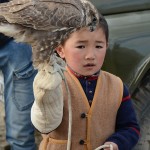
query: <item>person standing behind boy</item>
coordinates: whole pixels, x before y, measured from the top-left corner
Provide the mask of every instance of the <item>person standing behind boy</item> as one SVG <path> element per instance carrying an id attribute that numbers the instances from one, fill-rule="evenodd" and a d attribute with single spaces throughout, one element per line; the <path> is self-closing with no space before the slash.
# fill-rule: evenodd
<path id="1" fill-rule="evenodd" d="M 78 28 L 68 35 L 68 37 L 60 38 L 61 42 L 55 49 L 61 58 L 66 61 L 66 71 L 63 72 L 69 89 L 71 98 L 72 114 L 71 150 L 93 150 L 104 144 L 105 145 L 111 145 L 114 150 L 130 150 L 135 146 L 139 139 L 140 129 L 137 121 L 135 112 L 132 104 L 130 95 L 127 88 L 123 83 L 120 78 L 105 71 L 101 70 L 104 61 L 106 50 L 108 47 L 108 26 L 105 19 L 101 14 L 99 18 L 95 18 L 91 24 Z M 43 135 L 43 139 L 40 145 L 40 150 L 53 150 L 57 149 L 62 150 L 67 150 L 68 130 L 69 119 L 68 106 L 69 97 L 65 86 L 64 81 L 62 81 L 63 99 L 64 104 L 63 107 L 62 118 L 55 117 L 54 122 L 51 118 L 58 114 L 58 109 L 54 109 L 57 99 L 48 103 L 53 97 L 49 93 L 53 91 L 46 91 L 44 96 L 39 101 L 36 97 L 39 93 L 35 92 L 35 100 L 31 112 L 31 118 L 34 125 Z M 54 94 L 57 95 L 56 92 L 59 87 L 58 85 L 54 90 Z M 105 150 L 110 150 L 110 148 L 105 148 Z M 98 22 L 95 27 L 95 21 Z M 58 119 L 57 126 L 56 123 L 57 118 Z M 97 16 L 94 13 L 93 16 Z M 88 16 L 82 16 L 86 18 Z M 46 81 L 50 83 L 52 81 Z"/>
<path id="2" fill-rule="evenodd" d="M 22 43 L 16 43 L 13 39 L 9 39 L 8 37 L 3 38 L 5 37 L 2 35 L 0 35 L 0 68 L 2 71 L 4 78 L 4 95 L 5 113 L 6 119 L 5 117 L 6 131 L 6 139 L 10 145 L 12 150 L 36 150 L 34 134 L 34 128 L 31 122 L 30 114 L 31 108 L 32 105 L 34 100 L 33 89 L 33 81 L 36 74 L 36 69 L 35 71 L 33 67 L 31 58 L 32 54 L 30 46 Z"/>
<path id="3" fill-rule="evenodd" d="M 31 122 L 30 114 L 31 108 L 32 105 L 34 100 L 33 89 L 33 81 L 37 71 L 33 68 L 32 63 L 32 54 L 31 47 L 28 45 L 21 43 L 17 43 L 11 38 L 6 37 L 2 34 L 0 34 L 0 68 L 2 71 L 4 78 L 4 95 L 5 111 L 6 119 L 5 117 L 6 131 L 6 139 L 10 145 L 12 150 L 36 150 L 36 147 L 34 135 L 34 128 Z M 8 2 L 5 0 L 0 0 L 0 3 L 4 2 Z"/>

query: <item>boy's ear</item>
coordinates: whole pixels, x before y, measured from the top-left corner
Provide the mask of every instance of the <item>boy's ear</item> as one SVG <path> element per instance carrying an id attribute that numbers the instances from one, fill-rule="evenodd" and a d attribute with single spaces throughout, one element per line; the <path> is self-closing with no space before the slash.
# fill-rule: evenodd
<path id="1" fill-rule="evenodd" d="M 61 46 L 57 46 L 59 47 L 55 48 L 56 51 L 61 58 L 65 58 L 64 51 L 63 52 L 63 47 Z"/>
<path id="2" fill-rule="evenodd" d="M 109 45 L 108 41 L 106 46 L 107 48 L 108 50 Z"/>
<path id="3" fill-rule="evenodd" d="M 108 41 L 106 44 L 106 51 L 108 49 L 109 45 Z"/>

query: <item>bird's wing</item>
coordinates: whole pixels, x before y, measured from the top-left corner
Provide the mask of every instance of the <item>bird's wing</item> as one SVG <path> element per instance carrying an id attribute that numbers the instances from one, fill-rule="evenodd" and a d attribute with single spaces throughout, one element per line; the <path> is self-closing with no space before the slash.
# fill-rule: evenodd
<path id="1" fill-rule="evenodd" d="M 13 0 L 7 3 L 0 3 L 0 32 L 8 36 L 14 37 L 18 42 L 24 42 L 28 43 L 32 45 L 33 55 L 33 61 L 38 63 L 37 64 L 41 63 L 45 61 L 49 61 L 51 55 L 55 48 L 73 31 L 81 27 L 87 26 L 91 24 L 92 26 L 94 21 L 99 19 L 97 11 L 91 3 L 87 0 Z"/>
<path id="2" fill-rule="evenodd" d="M 9 23 L 17 24 L 21 24 L 23 26 L 33 28 L 37 30 L 48 30 L 52 31 L 59 30 L 66 28 L 80 26 L 80 24 L 83 24 L 84 18 L 82 17 L 84 12 L 83 6 L 81 2 L 82 1 L 70 0 L 12 0 L 11 2 L 5 3 L 0 4 L 0 15 L 4 17 Z"/>

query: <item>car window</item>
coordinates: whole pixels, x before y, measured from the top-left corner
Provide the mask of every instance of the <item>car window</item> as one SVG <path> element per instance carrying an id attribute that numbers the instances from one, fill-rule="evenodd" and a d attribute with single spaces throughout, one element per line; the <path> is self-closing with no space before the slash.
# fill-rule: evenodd
<path id="1" fill-rule="evenodd" d="M 109 39 L 109 48 L 107 51 L 105 62 L 103 66 L 106 70 L 115 74 L 119 76 L 129 85 L 130 85 L 138 68 L 140 68 L 141 64 L 145 61 L 150 57 L 150 11 L 142 11 L 138 12 L 124 13 L 106 16 L 106 19 L 108 23 L 109 27 L 110 34 Z"/>
<path id="2" fill-rule="evenodd" d="M 132 11 L 146 10 L 150 9 L 150 0 L 91 0 L 95 6 L 99 9 L 101 13 L 106 15 L 107 14 L 120 13 Z"/>

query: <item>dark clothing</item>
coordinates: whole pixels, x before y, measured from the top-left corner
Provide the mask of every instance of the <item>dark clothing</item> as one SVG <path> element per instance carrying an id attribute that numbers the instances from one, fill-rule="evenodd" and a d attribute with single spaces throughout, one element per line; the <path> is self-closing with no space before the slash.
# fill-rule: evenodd
<path id="1" fill-rule="evenodd" d="M 14 38 L 12 38 L 6 36 L 1 33 L 0 34 L 0 48 L 1 48 L 6 44 Z"/>
<path id="2" fill-rule="evenodd" d="M 6 43 L 13 39 L 13 38 L 8 37 L 1 33 L 0 34 L 0 48 L 1 48 L 6 44 L 8 44 Z M 0 3 L 9 2 L 9 0 L 0 0 Z"/>
<path id="3" fill-rule="evenodd" d="M 0 3 L 9 2 L 9 0 L 0 0 Z"/>

